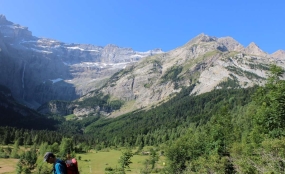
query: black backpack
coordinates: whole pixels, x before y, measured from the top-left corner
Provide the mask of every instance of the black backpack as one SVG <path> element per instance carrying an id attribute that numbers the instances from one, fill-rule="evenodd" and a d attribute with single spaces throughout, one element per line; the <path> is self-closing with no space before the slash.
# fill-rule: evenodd
<path id="1" fill-rule="evenodd" d="M 58 160 L 53 167 L 53 172 L 55 172 L 55 166 L 58 162 L 59 163 L 64 167 L 64 174 L 67 174 L 67 167 L 65 162 L 61 160 Z"/>

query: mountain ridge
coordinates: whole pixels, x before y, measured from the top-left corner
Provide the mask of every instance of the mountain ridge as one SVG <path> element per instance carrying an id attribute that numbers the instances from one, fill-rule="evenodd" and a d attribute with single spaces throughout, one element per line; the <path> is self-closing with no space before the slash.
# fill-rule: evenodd
<path id="1" fill-rule="evenodd" d="M 114 116 L 137 109 L 150 107 L 169 99 L 183 88 L 192 85 L 196 85 L 190 95 L 198 95 L 216 89 L 221 88 L 221 84 L 232 82 L 238 87 L 244 88 L 256 85 L 262 85 L 265 81 L 270 64 L 274 63 L 284 68 L 284 51 L 282 50 L 270 55 L 262 50 L 253 42 L 245 48 L 233 38 L 228 36 L 219 38 L 207 35 L 203 33 L 195 37 L 183 45 L 167 52 L 157 49 L 144 52 L 135 51 L 130 48 L 121 48 L 110 43 L 104 47 L 87 44 L 69 44 L 51 39 L 39 38 L 32 35 L 28 28 L 5 21 L 3 15 L 0 20 L 6 25 L 0 24 L 0 37 L 1 55 L 1 74 L 8 74 L 12 76 L 0 76 L 0 84 L 5 84 L 11 89 L 17 100 L 37 107 L 52 100 L 83 101 L 98 95 L 98 91 L 104 96 L 110 96 L 108 100 L 117 101 L 124 103 L 121 109 L 108 110 L 106 115 Z M 98 107 L 98 105 L 90 106 L 84 109 L 80 109 L 75 105 L 71 107 L 63 103 L 62 107 L 68 107 L 68 113 L 74 112 L 78 115 L 82 115 L 81 110 L 86 114 L 107 111 L 103 108 Z M 47 105 L 52 107 L 52 112 L 57 112 L 57 105 Z M 47 114 L 50 109 L 42 108 Z M 70 112 L 70 108 L 75 109 Z"/>
<path id="2" fill-rule="evenodd" d="M 28 106 L 33 108 L 37 108 L 42 104 L 51 100 L 73 100 L 101 86 L 107 78 L 119 70 L 124 68 L 129 64 L 137 61 L 146 56 L 164 52 L 160 49 L 156 49 L 145 52 L 135 51 L 130 48 L 124 48 L 111 44 L 106 45 L 105 47 L 86 44 L 65 43 L 52 39 L 34 37 L 31 32 L 27 28 L 7 20 L 5 16 L 1 14 L 0 19 L 0 54 L 2 61 L 0 65 L 0 84 L 5 85 L 11 89 L 14 97 L 19 101 Z"/>
<path id="3" fill-rule="evenodd" d="M 107 82 L 107 85 L 100 90 L 106 95 L 112 96 L 112 98 L 121 100 L 126 102 L 121 110 L 112 112 L 110 116 L 113 117 L 138 109 L 154 106 L 169 99 L 183 88 L 192 85 L 196 86 L 189 95 L 198 95 L 215 89 L 219 89 L 226 84 L 231 84 L 230 88 L 244 88 L 251 87 L 255 85 L 263 85 L 267 77 L 267 73 L 272 62 L 284 68 L 284 59 L 277 59 L 264 52 L 253 42 L 245 48 L 231 37 L 218 38 L 209 36 L 202 33 L 180 47 L 165 53 L 147 57 L 134 64 L 128 68 L 118 73 Z M 81 100 L 92 98 L 93 94 L 90 93 L 80 99 Z"/>

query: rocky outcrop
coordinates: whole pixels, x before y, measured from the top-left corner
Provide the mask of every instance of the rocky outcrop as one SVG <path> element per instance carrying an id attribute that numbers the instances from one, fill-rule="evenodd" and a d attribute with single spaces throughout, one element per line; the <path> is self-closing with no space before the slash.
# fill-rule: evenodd
<path id="1" fill-rule="evenodd" d="M 51 115 L 49 114 L 55 115 L 59 115 L 63 116 L 64 115 L 68 115 L 73 114 L 74 111 L 72 111 L 76 108 L 74 104 L 70 102 L 62 101 L 51 101 L 47 103 L 46 103 L 36 110 L 43 114 L 46 114 Z"/>
<path id="2" fill-rule="evenodd" d="M 0 30 L 2 34 L 6 40 L 10 40 L 21 39 L 30 39 L 32 38 L 32 34 L 31 31 L 29 31 L 27 27 L 23 27 L 17 24 L 11 23 L 13 22 L 8 21 L 4 15 L 0 15 Z"/>
<path id="3" fill-rule="evenodd" d="M 255 55 L 260 56 L 266 57 L 269 55 L 263 51 L 253 42 L 251 42 L 244 50 L 243 52 L 247 54 Z"/>
<path id="4" fill-rule="evenodd" d="M 83 116 L 87 116 L 91 114 L 92 115 L 97 113 L 101 110 L 100 109 L 99 107 L 94 108 L 90 108 L 91 107 L 87 108 L 76 108 L 73 110 L 73 114 L 77 116 L 78 117 Z"/>
<path id="5" fill-rule="evenodd" d="M 278 50 L 270 55 L 272 56 L 272 57 L 276 59 L 283 60 L 285 60 L 285 51 L 283 50 Z"/>
<path id="6" fill-rule="evenodd" d="M 13 25 L 13 23 L 7 20 L 5 16 L 1 14 L 0 15 L 0 25 Z"/>
<path id="7" fill-rule="evenodd" d="M 10 90 L 10 89 L 5 86 L 1 85 L 0 86 L 0 125 L 4 126 L 3 125 L 3 122 L 7 123 L 8 120 L 10 120 L 12 119 L 8 117 L 16 118 L 23 117 L 40 117 L 41 115 L 33 110 L 25 106 L 20 104 L 14 99 Z M 9 123 L 5 126 L 10 125 L 11 125 L 11 123 Z M 15 122 L 18 120 L 14 120 Z"/>
<path id="8" fill-rule="evenodd" d="M 223 38 L 218 38 L 218 40 L 217 41 L 226 47 L 228 51 L 240 51 L 244 49 L 244 47 L 239 43 L 231 37 L 221 37 Z"/>

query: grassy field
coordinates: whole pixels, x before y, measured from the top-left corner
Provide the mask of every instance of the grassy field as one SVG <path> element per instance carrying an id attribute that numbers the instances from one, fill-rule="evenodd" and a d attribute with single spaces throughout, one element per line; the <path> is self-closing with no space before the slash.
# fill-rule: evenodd
<path id="1" fill-rule="evenodd" d="M 64 116 L 66 120 L 71 120 L 77 117 L 73 114 L 65 116 Z"/>
<path id="2" fill-rule="evenodd" d="M 3 174 L 14 174 L 16 173 L 15 170 L 16 172 L 15 168 L 16 170 L 16 165 L 18 161 L 17 159 L 6 159 L 0 158 L 0 173 Z"/>
<path id="3" fill-rule="evenodd" d="M 120 150 L 110 150 L 100 151 L 96 152 L 95 150 L 91 150 L 89 153 L 77 154 L 76 153 L 78 164 L 78 166 L 81 174 L 105 174 L 105 169 L 106 167 L 119 168 L 118 160 L 122 154 Z M 151 156 L 143 155 L 134 155 L 131 159 L 132 163 L 129 169 L 127 169 L 126 173 L 129 174 L 139 174 L 141 169 L 144 168 L 144 161 L 150 157 Z M 12 174 L 16 173 L 16 164 L 18 160 L 14 159 L 8 159 L 0 158 L 0 173 L 3 174 Z M 162 168 L 162 163 L 164 162 L 165 158 L 164 156 L 161 156 L 156 166 L 158 168 Z M 52 166 L 49 164 L 43 164 L 46 165 L 52 169 Z M 38 161 L 39 160 L 42 160 L 43 157 L 39 157 Z M 81 160 L 79 160 L 79 156 L 81 156 Z"/>
<path id="4" fill-rule="evenodd" d="M 77 154 L 77 156 L 81 156 L 81 160 L 79 161 L 78 159 L 79 166 L 79 170 L 80 170 L 82 174 L 103 174 L 105 173 L 105 169 L 106 167 L 119 168 L 119 166 L 118 161 L 121 155 L 121 151 L 115 150 L 111 150 L 108 152 L 101 152 L 91 151 L 90 153 L 84 154 Z M 131 158 L 132 163 L 129 169 L 127 169 L 126 173 L 129 174 L 139 174 L 141 169 L 144 167 L 144 161 L 149 158 L 149 156 L 135 155 Z M 160 159 L 157 164 L 157 168 L 162 168 L 162 163 L 164 162 L 165 158 L 166 157 L 160 157 Z"/>

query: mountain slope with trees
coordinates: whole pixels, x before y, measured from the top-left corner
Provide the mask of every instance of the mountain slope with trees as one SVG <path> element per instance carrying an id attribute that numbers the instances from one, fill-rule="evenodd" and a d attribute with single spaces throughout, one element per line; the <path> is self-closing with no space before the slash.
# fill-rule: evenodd
<path id="1" fill-rule="evenodd" d="M 167 158 L 167 165 L 161 172 L 168 173 L 279 173 L 284 173 L 284 154 L 285 150 L 284 137 L 284 121 L 285 81 L 279 78 L 284 74 L 284 70 L 276 65 L 272 65 L 267 83 L 263 86 L 243 89 L 230 81 L 220 84 L 223 88 L 196 96 L 190 96 L 189 92 L 193 90 L 194 86 L 184 89 L 176 96 L 166 102 L 147 110 L 137 110 L 116 118 L 108 118 L 100 116 L 91 116 L 87 119 L 67 121 L 60 125 L 57 132 L 20 130 L 15 128 L 1 127 L 1 134 L 2 144 L 17 142 L 24 144 L 41 144 L 46 143 L 47 147 L 57 143 L 61 143 L 63 137 L 70 137 L 69 141 L 73 145 L 69 147 L 76 151 L 93 148 L 99 150 L 108 147 L 137 147 L 142 148 L 150 145 L 162 150 Z M 76 127 L 80 130 L 85 129 L 80 134 L 72 133 L 68 134 L 68 131 Z"/>
<path id="2" fill-rule="evenodd" d="M 45 116 L 32 109 L 29 108 L 23 105 L 18 103 L 12 96 L 11 92 L 7 87 L 0 85 L 0 126 L 10 126 L 19 128 L 34 129 L 44 129 L 55 130 L 55 125 L 60 123 L 60 122 L 56 120 Z"/>

